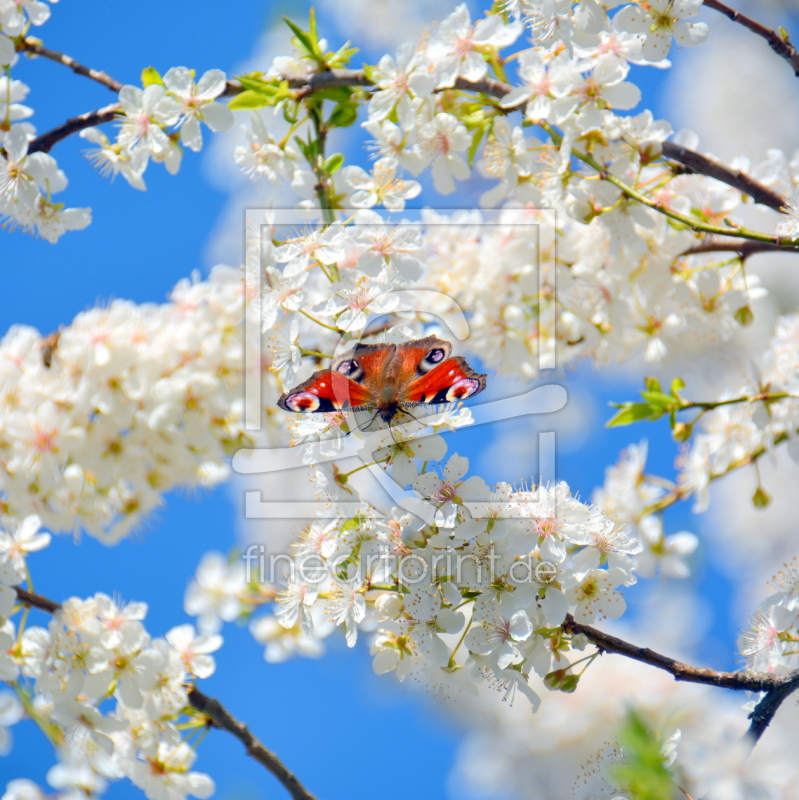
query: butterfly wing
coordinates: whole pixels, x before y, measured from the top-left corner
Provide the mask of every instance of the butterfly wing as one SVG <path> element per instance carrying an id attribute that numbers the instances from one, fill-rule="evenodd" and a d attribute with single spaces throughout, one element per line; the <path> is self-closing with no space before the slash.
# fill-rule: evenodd
<path id="1" fill-rule="evenodd" d="M 461 356 L 446 359 L 411 382 L 404 391 L 400 405 L 406 406 L 455 402 L 474 396 L 486 387 L 486 375 L 476 373 Z"/>
<path id="2" fill-rule="evenodd" d="M 379 386 L 382 374 L 395 349 L 393 345 L 359 345 L 335 359 L 330 369 L 318 371 L 305 381 L 281 396 L 277 404 L 285 410 L 298 413 L 329 412 L 344 410 L 367 410 L 375 407 L 375 391 Z"/>
<path id="3" fill-rule="evenodd" d="M 366 387 L 339 372 L 331 370 L 322 370 L 316 372 L 308 379 L 280 397 L 278 401 L 278 406 L 288 411 L 301 413 L 324 412 L 333 412 L 345 409 L 368 408 L 374 405 L 372 395 Z"/>
<path id="4" fill-rule="evenodd" d="M 401 344 L 358 345 L 333 361 L 331 369 L 318 371 L 305 381 L 278 398 L 278 405 L 286 411 L 304 413 L 378 409 L 386 421 L 390 421 L 399 407 L 455 402 L 473 396 L 485 388 L 486 376 L 475 373 L 462 357 L 450 358 L 451 344 L 432 335 L 425 338 Z"/>

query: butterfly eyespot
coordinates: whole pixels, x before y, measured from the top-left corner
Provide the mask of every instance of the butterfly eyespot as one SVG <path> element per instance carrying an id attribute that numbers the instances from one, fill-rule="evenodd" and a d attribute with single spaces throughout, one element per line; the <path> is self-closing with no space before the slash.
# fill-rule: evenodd
<path id="1" fill-rule="evenodd" d="M 459 380 L 450 387 L 446 394 L 447 401 L 452 402 L 467 398 L 479 391 L 480 385 L 479 381 L 474 379 L 466 378 Z"/>
<path id="2" fill-rule="evenodd" d="M 359 361 L 355 359 L 349 359 L 341 362 L 335 366 L 335 371 L 346 376 L 352 380 L 358 382 L 364 377 L 364 371 Z"/>
<path id="3" fill-rule="evenodd" d="M 285 400 L 285 405 L 294 412 L 312 412 L 319 408 L 320 401 L 318 396 L 310 392 L 300 392 L 289 395 Z"/>
<path id="4" fill-rule="evenodd" d="M 434 367 L 446 358 L 446 351 L 442 348 L 434 348 L 429 351 L 426 354 L 419 364 L 418 369 L 419 373 L 425 373 L 430 371 Z"/>
<path id="5" fill-rule="evenodd" d="M 353 359 L 349 360 L 346 360 L 340 363 L 337 367 L 337 371 L 345 375 L 347 375 L 360 369 L 360 366 L 357 360 Z"/>

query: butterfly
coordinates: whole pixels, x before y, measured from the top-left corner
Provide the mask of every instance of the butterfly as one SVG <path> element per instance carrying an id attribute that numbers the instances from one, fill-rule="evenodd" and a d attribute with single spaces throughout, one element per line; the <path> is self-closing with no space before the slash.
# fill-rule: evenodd
<path id="1" fill-rule="evenodd" d="M 373 420 L 379 417 L 389 425 L 398 413 L 419 405 L 433 405 L 459 401 L 478 394 L 486 387 L 486 375 L 476 374 L 461 356 L 450 358 L 452 347 L 450 343 L 432 336 L 399 344 L 360 344 L 334 360 L 330 369 L 321 370 L 279 398 L 278 405 L 287 411 L 305 413 L 342 411 L 376 411 Z"/>

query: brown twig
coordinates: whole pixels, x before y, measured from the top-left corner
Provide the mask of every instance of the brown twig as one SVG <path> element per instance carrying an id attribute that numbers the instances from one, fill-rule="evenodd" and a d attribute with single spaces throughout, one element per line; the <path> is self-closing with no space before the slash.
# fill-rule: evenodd
<path id="1" fill-rule="evenodd" d="M 784 700 L 799 687 L 799 671 L 795 671 L 787 676 L 784 676 L 780 684 L 767 692 L 759 702 L 749 716 L 751 723 L 748 733 L 755 742 L 762 736 Z"/>
<path id="2" fill-rule="evenodd" d="M 675 143 L 666 141 L 662 146 L 664 156 L 683 165 L 691 172 L 698 173 L 714 178 L 752 197 L 755 202 L 769 207 L 776 211 L 781 212 L 785 205 L 785 200 L 779 193 L 775 192 L 741 171 L 732 169 L 712 158 Z"/>
<path id="3" fill-rule="evenodd" d="M 61 608 L 61 605 L 45 597 L 30 592 L 18 586 L 13 586 L 17 596 L 18 600 L 25 605 L 31 607 L 53 614 Z"/>
<path id="4" fill-rule="evenodd" d="M 123 85 L 103 71 L 99 71 L 82 65 L 70 56 L 60 52 L 46 48 L 36 39 L 32 37 L 27 37 L 16 44 L 17 51 L 38 55 L 64 65 L 80 75 L 91 78 L 116 93 L 120 91 Z"/>
<path id="5" fill-rule="evenodd" d="M 272 773 L 288 791 L 295 800 L 315 800 L 315 798 L 284 765 L 276 755 L 266 748 L 254 737 L 245 724 L 239 722 L 216 700 L 205 695 L 193 686 L 187 695 L 193 707 L 205 715 L 214 726 L 231 734 L 245 746 L 247 754 Z"/>
<path id="6" fill-rule="evenodd" d="M 28 152 L 49 152 L 54 145 L 73 134 L 88 128 L 112 121 L 121 108 L 121 103 L 114 103 L 100 109 L 86 113 L 70 119 L 58 126 L 38 136 L 29 143 Z"/>
<path id="7" fill-rule="evenodd" d="M 799 252 L 799 246 L 790 246 L 761 242 L 732 239 L 712 239 L 691 247 L 684 251 L 681 256 L 720 252 L 734 252 L 743 260 L 762 252 Z"/>
<path id="8" fill-rule="evenodd" d="M 773 51 L 786 60 L 794 70 L 795 75 L 799 76 L 799 53 L 786 36 L 785 38 L 775 31 L 731 8 L 719 0 L 704 0 L 704 6 L 715 10 L 723 14 L 733 21 L 742 25 L 760 37 L 764 38 Z"/>
<path id="9" fill-rule="evenodd" d="M 742 691 L 767 692 L 750 715 L 752 721 L 749 733 L 756 742 L 773 718 L 781 703 L 793 692 L 799 688 L 799 670 L 783 676 L 767 673 L 724 672 L 692 666 L 644 647 L 637 646 L 587 625 L 579 623 L 568 613 L 562 629 L 573 634 L 582 634 L 602 652 L 618 654 L 663 670 L 670 673 L 676 680 Z"/>
<path id="10" fill-rule="evenodd" d="M 584 635 L 602 651 L 623 655 L 634 660 L 662 669 L 673 675 L 676 680 L 716 686 L 736 690 L 767 691 L 779 685 L 782 679 L 772 673 L 752 674 L 737 672 L 721 672 L 711 669 L 694 667 L 646 648 L 634 645 L 590 626 L 576 622 L 571 615 L 567 615 L 563 628 L 571 633 Z"/>
<path id="11" fill-rule="evenodd" d="M 316 800 L 315 796 L 307 791 L 293 773 L 289 771 L 279 758 L 265 747 L 249 730 L 245 724 L 237 721 L 218 701 L 205 695 L 195 687 L 191 687 L 188 692 L 188 698 L 193 708 L 206 716 L 212 725 L 231 734 L 245 745 L 247 754 L 270 771 L 287 790 L 295 800 Z M 53 614 L 61 608 L 60 604 L 45 597 L 30 592 L 18 586 L 14 587 L 18 599 L 22 604 Z"/>

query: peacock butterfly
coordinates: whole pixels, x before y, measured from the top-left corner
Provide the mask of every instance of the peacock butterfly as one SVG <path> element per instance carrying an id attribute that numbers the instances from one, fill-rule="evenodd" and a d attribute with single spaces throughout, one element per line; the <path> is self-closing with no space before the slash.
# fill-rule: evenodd
<path id="1" fill-rule="evenodd" d="M 486 387 L 486 375 L 477 374 L 461 357 L 450 358 L 451 344 L 432 335 L 400 344 L 358 344 L 351 350 L 335 359 L 330 369 L 317 371 L 309 378 L 280 397 L 277 404 L 287 411 L 300 413 L 374 410 L 389 425 L 399 412 L 415 406 L 449 403 L 472 397 Z"/>

